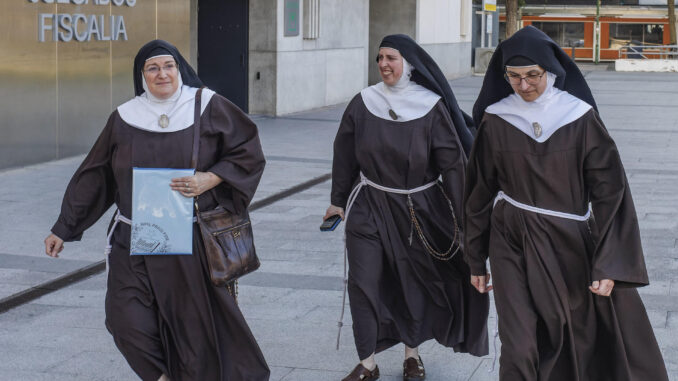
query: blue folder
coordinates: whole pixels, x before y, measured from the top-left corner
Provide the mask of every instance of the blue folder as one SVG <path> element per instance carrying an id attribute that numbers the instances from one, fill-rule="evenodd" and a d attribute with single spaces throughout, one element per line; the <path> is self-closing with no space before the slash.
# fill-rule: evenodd
<path id="1" fill-rule="evenodd" d="M 170 188 L 171 179 L 194 175 L 194 169 L 142 168 L 133 168 L 132 230 L 131 235 L 130 251 L 131 255 L 191 255 L 193 239 L 193 198 L 188 198 Z"/>

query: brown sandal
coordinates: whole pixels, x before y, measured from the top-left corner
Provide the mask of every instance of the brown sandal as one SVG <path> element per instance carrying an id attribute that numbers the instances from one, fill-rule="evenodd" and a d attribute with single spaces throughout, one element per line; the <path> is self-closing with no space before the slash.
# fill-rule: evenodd
<path id="1" fill-rule="evenodd" d="M 405 360 L 403 364 L 403 381 L 420 381 L 425 380 L 425 371 L 423 363 L 420 357 L 416 358 L 409 357 Z"/>
<path id="2" fill-rule="evenodd" d="M 375 366 L 375 369 L 372 371 L 370 371 L 361 364 L 359 363 L 353 370 L 349 375 L 342 379 L 342 381 L 371 381 L 378 380 L 380 375 L 378 366 Z"/>

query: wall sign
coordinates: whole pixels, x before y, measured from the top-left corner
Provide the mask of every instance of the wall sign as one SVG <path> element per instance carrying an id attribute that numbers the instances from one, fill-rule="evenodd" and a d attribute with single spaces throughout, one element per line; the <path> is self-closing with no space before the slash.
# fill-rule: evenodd
<path id="1" fill-rule="evenodd" d="M 495 0 L 483 0 L 483 11 L 488 11 L 495 12 L 497 9 L 497 1 Z"/>
<path id="2" fill-rule="evenodd" d="M 285 0 L 284 5 L 284 36 L 298 36 L 300 28 L 300 22 L 299 18 L 300 12 L 299 0 Z"/>
<path id="3" fill-rule="evenodd" d="M 86 14 L 76 13 L 72 14 L 66 13 L 38 13 L 38 38 L 39 42 L 54 41 L 68 42 L 74 40 L 79 42 L 92 41 L 108 41 L 129 40 L 123 15 Z M 135 7 L 137 0 L 27 0 L 31 3 L 62 4 L 83 5 L 88 4 L 99 5 L 109 7 L 111 4 L 116 7 Z"/>

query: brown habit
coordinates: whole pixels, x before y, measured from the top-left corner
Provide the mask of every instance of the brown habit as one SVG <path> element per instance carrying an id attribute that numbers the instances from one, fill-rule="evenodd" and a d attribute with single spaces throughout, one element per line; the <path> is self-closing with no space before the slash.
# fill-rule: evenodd
<path id="1" fill-rule="evenodd" d="M 562 127 L 543 143 L 538 143 L 496 115 L 484 114 L 468 165 L 466 193 L 466 257 L 474 275 L 486 274 L 485 262 L 489 255 L 502 344 L 500 380 L 625 381 L 668 380 L 665 366 L 642 302 L 635 288 L 648 284 L 636 215 L 628 184 L 616 146 L 593 109 L 580 118 Z M 493 209 L 494 197 L 500 189 L 520 203 L 584 216 L 591 201 L 594 218 L 587 223 L 526 211 L 500 200 Z M 611 279 L 616 282 L 611 297 L 596 296 L 587 289 L 592 280 Z"/>
<path id="2" fill-rule="evenodd" d="M 191 380 L 212 381 L 268 380 L 269 372 L 266 362 L 240 310 L 226 289 L 212 286 L 207 274 L 205 257 L 198 227 L 194 225 L 193 255 L 133 256 L 129 255 L 130 225 L 119 224 L 112 239 L 106 300 L 106 325 L 120 350 L 134 371 L 145 381 L 156 381 L 163 372 L 173 381 Z M 95 222 L 114 202 L 124 216 L 130 217 L 132 204 L 132 167 L 171 168 L 190 168 L 193 134 L 193 127 L 169 133 L 157 133 L 130 127 L 115 110 L 92 149 L 70 182 L 65 194 L 60 216 L 51 231 L 66 241 L 79 240 L 83 232 Z M 214 191 L 199 196 L 201 210 L 214 209 L 218 204 L 232 211 L 246 208 L 255 192 L 265 164 L 256 127 L 238 108 L 216 93 L 201 116 L 201 143 L 198 171 L 212 171 L 224 180 Z"/>
<path id="3" fill-rule="evenodd" d="M 402 342 L 413 348 L 432 337 L 443 345 L 479 356 L 488 353 L 486 322 L 489 305 L 488 298 L 472 289 L 468 281 L 470 273 L 460 254 L 449 261 L 439 261 L 426 252 L 415 233 L 411 246 L 408 241 L 411 227 L 406 195 L 388 193 L 365 186 L 355 201 L 347 221 L 346 232 L 349 266 L 348 288 L 356 347 L 360 360 Z M 335 140 L 331 200 L 333 205 L 344 207 L 361 171 L 370 180 L 384 186 L 401 189 L 411 189 L 436 180 L 442 175 L 442 185 L 460 219 L 462 209 L 461 198 L 463 190 L 465 158 L 443 101 L 438 102 L 428 114 L 410 121 L 398 122 L 378 118 L 367 110 L 360 94 L 347 106 Z M 437 186 L 412 195 L 413 204 L 425 232 L 439 252 L 449 247 L 453 231 L 453 219 L 446 200 Z"/>

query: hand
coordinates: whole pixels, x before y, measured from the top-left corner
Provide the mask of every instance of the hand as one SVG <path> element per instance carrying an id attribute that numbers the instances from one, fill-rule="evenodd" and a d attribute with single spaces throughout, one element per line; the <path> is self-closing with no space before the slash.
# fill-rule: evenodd
<path id="1" fill-rule="evenodd" d="M 494 286 L 490 285 L 489 286 L 490 277 L 491 277 L 489 272 L 485 276 L 481 276 L 471 275 L 471 284 L 481 293 L 486 293 L 492 290 Z"/>
<path id="2" fill-rule="evenodd" d="M 44 241 L 45 245 L 45 252 L 49 257 L 59 258 L 58 254 L 63 250 L 64 246 L 64 241 L 60 238 L 53 234 L 49 234 Z"/>
<path id="3" fill-rule="evenodd" d="M 220 184 L 223 180 L 218 176 L 211 172 L 200 172 L 196 171 L 195 175 L 177 178 L 173 178 L 170 186 L 172 190 L 180 192 L 184 196 L 188 198 L 198 196 Z"/>
<path id="4" fill-rule="evenodd" d="M 605 279 L 598 281 L 593 281 L 591 286 L 589 288 L 591 292 L 598 295 L 603 296 L 609 297 L 613 289 L 614 285 L 614 281 L 609 279 Z"/>
<path id="5" fill-rule="evenodd" d="M 344 210 L 343 208 L 332 205 L 329 206 L 327 210 L 325 216 L 323 217 L 323 221 L 332 216 L 338 214 L 344 221 Z"/>

